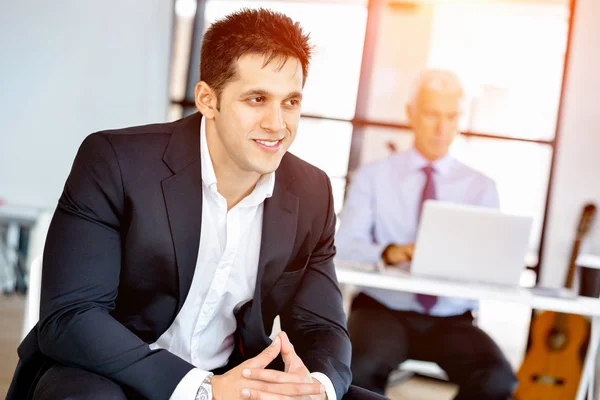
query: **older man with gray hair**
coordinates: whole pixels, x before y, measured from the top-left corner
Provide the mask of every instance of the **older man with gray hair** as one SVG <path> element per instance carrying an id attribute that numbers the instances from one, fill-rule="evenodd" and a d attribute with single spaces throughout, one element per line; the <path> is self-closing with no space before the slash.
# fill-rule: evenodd
<path id="1" fill-rule="evenodd" d="M 409 122 L 414 132 L 414 146 L 407 151 L 394 154 L 386 159 L 365 165 L 355 173 L 347 197 L 336 239 L 338 258 L 367 263 L 384 263 L 388 269 L 411 261 L 421 208 L 425 200 L 431 199 L 498 208 L 499 202 L 496 186 L 492 179 L 454 159 L 448 149 L 459 131 L 459 119 L 464 92 L 458 77 L 450 71 L 426 70 L 417 78 L 406 109 Z M 365 288 L 353 301 L 348 326 L 353 347 L 352 370 L 354 383 L 379 393 L 384 393 L 389 375 L 398 365 L 409 358 L 436 362 L 460 388 L 455 400 L 474 399 L 504 400 L 511 396 L 516 380 L 511 367 L 494 341 L 474 324 L 472 312 L 478 306 L 476 301 Z"/>

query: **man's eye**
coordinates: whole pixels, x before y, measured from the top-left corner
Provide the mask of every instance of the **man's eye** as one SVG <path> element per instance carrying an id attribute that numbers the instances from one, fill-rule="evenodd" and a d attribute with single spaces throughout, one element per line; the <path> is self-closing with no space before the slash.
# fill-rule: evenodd
<path id="1" fill-rule="evenodd" d="M 255 97 L 248 99 L 249 102 L 257 104 L 261 104 L 265 102 L 265 98 L 261 96 L 259 97 Z"/>

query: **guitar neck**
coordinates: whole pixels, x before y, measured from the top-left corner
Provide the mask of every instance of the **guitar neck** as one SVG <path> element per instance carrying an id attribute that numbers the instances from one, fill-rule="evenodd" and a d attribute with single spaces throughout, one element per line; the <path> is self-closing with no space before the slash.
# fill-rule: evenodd
<path id="1" fill-rule="evenodd" d="M 581 242 L 581 238 L 577 237 L 573 243 L 566 280 L 565 287 L 568 288 L 572 288 L 573 283 L 577 257 L 579 252 Z M 564 332 L 565 328 L 565 314 L 560 312 L 555 313 L 554 328 L 556 332 Z"/>
<path id="2" fill-rule="evenodd" d="M 568 272 L 567 274 L 565 286 L 567 288 L 572 288 L 573 283 L 577 257 L 579 252 L 581 242 L 580 238 L 574 241 L 570 259 Z"/>

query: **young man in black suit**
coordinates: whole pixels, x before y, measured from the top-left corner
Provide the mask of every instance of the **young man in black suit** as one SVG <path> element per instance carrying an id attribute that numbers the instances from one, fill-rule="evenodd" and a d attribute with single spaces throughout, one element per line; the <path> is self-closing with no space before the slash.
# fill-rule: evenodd
<path id="1" fill-rule="evenodd" d="M 204 37 L 200 69 L 201 81 L 196 85 L 195 100 L 199 113 L 172 123 L 143 126 L 91 134 L 81 145 L 54 216 L 44 250 L 41 319 L 19 348 L 20 361 L 7 398 L 62 399 L 233 399 L 237 398 L 272 399 L 379 398 L 349 385 L 351 348 L 333 263 L 335 217 L 330 182 L 325 173 L 286 152 L 296 135 L 311 48 L 300 26 L 282 14 L 261 10 L 243 10 L 213 24 Z M 269 335 L 276 315 L 281 317 L 282 332 L 271 342 Z"/>

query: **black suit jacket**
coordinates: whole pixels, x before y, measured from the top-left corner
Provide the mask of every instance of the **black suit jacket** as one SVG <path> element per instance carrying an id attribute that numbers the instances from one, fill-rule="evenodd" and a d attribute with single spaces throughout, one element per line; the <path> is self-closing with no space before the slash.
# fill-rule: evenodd
<path id="1" fill-rule="evenodd" d="M 201 234 L 202 192 L 199 138 L 201 115 L 195 114 L 179 121 L 96 133 L 87 137 L 80 147 L 51 224 L 44 250 L 40 321 L 18 349 L 20 360 L 9 393 L 8 399 L 25 398 L 43 367 L 55 363 L 83 368 L 110 378 L 139 397 L 151 399 L 168 399 L 179 382 L 194 366 L 165 350 L 150 350 L 149 346 L 170 326 L 187 297 L 195 269 Z M 331 379 L 339 399 L 346 392 L 351 381 L 350 364 L 351 348 L 333 263 L 335 218 L 330 183 L 325 173 L 288 153 L 277 170 L 273 196 L 265 201 L 261 244 L 256 288 L 253 299 L 235 311 L 238 322 L 236 349 L 230 360 L 231 365 L 256 355 L 268 345 L 274 317 L 280 315 L 282 326 L 309 370 L 322 372 Z"/>

